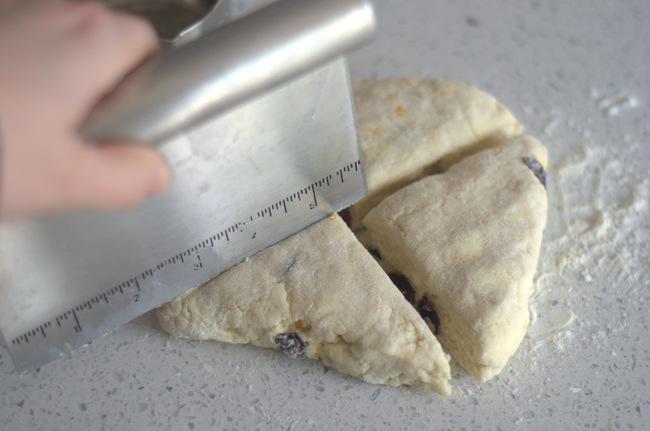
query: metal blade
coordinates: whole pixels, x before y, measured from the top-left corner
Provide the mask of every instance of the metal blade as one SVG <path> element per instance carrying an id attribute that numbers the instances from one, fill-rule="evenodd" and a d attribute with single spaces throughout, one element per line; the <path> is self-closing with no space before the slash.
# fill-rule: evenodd
<path id="1" fill-rule="evenodd" d="M 338 60 L 180 136 L 161 148 L 174 170 L 175 180 L 170 192 L 146 203 L 143 207 L 124 213 L 89 213 L 50 217 L 0 225 L 0 329 L 17 368 L 21 370 L 35 368 L 67 351 L 78 347 L 211 278 L 259 250 L 352 203 L 365 194 L 365 180 L 345 60 Z"/>

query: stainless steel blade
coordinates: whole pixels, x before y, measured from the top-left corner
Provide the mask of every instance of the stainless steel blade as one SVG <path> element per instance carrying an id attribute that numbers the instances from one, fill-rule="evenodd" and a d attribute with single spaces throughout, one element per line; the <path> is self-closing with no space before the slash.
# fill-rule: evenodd
<path id="1" fill-rule="evenodd" d="M 175 181 L 169 193 L 151 200 L 143 207 L 124 213 L 88 213 L 51 217 L 0 225 L 0 329 L 17 368 L 32 369 L 113 329 L 214 276 L 259 250 L 352 203 L 365 194 L 365 178 L 358 141 L 347 70 L 344 60 L 338 60 L 322 68 L 173 140 L 161 148 L 174 169 Z"/>

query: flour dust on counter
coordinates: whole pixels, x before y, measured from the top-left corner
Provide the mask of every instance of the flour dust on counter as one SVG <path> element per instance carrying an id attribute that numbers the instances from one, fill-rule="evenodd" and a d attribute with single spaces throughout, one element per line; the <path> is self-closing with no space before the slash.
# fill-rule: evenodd
<path id="1" fill-rule="evenodd" d="M 609 146 L 589 142 L 578 145 L 572 155 L 549 168 L 549 216 L 558 219 L 555 230 L 547 231 L 531 303 L 531 328 L 524 344 L 526 350 L 531 352 L 530 361 L 536 361 L 535 352 L 540 348 L 551 348 L 558 351 L 593 344 L 605 346 L 607 337 L 627 337 L 627 308 L 645 308 L 650 286 L 650 246 L 646 240 L 650 235 L 650 181 L 635 174 L 620 154 Z M 610 301 L 612 297 L 622 306 L 610 308 L 608 316 L 595 315 L 586 303 Z M 635 144 L 621 145 L 633 151 Z M 645 291 L 640 291 L 638 286 L 644 286 Z"/>
<path id="2" fill-rule="evenodd" d="M 596 106 L 601 112 L 604 117 L 615 117 L 625 113 L 627 111 L 639 107 L 640 103 L 638 98 L 629 92 L 621 90 L 616 91 L 612 93 L 604 94 L 594 88 L 590 88 L 589 91 L 590 95 Z"/>

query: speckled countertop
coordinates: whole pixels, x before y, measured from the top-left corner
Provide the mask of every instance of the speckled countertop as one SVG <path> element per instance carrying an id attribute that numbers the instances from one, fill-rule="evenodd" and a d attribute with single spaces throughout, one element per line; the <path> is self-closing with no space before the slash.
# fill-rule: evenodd
<path id="1" fill-rule="evenodd" d="M 0 428 L 6 430 L 267 429 L 584 429 L 647 429 L 650 419 L 650 332 L 649 180 L 650 149 L 650 2 L 590 0 L 485 0 L 479 1 L 375 0 L 380 29 L 376 42 L 350 58 L 352 76 L 419 76 L 461 80 L 492 93 L 514 112 L 529 132 L 547 144 L 552 161 L 548 169 L 549 219 L 531 302 L 532 320 L 529 333 L 504 373 L 489 382 L 480 385 L 452 361 L 453 393 L 449 398 L 404 388 L 373 386 L 327 369 L 317 362 L 292 360 L 280 353 L 252 347 L 173 339 L 160 331 L 151 312 L 64 358 L 25 375 L 15 374 L 6 348 L 0 346 Z M 235 12 L 240 15 L 265 2 L 250 0 L 235 0 Z"/>

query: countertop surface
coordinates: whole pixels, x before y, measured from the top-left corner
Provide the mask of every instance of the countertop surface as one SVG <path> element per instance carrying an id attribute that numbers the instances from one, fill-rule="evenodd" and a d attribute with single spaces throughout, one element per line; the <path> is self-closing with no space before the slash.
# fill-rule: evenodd
<path id="1" fill-rule="evenodd" d="M 452 360 L 452 396 L 445 397 L 404 387 L 397 388 L 367 384 L 308 360 L 293 360 L 278 352 L 247 346 L 173 339 L 160 330 L 151 312 L 63 358 L 27 374 L 15 373 L 7 349 L 0 345 L 0 427 L 4 430 L 77 430 L 332 429 L 647 429 L 650 418 L 650 318 L 649 185 L 650 143 L 650 1 L 561 0 L 401 1 L 375 0 L 380 32 L 373 44 L 350 56 L 351 76 L 448 78 L 472 84 L 494 95 L 513 112 L 531 134 L 545 143 L 549 150 L 548 185 L 549 206 L 548 221 L 531 300 L 531 322 L 528 334 L 502 374 L 486 383 L 478 383 Z M 250 0 L 234 1 L 234 14 L 244 14 L 266 2 Z"/>

